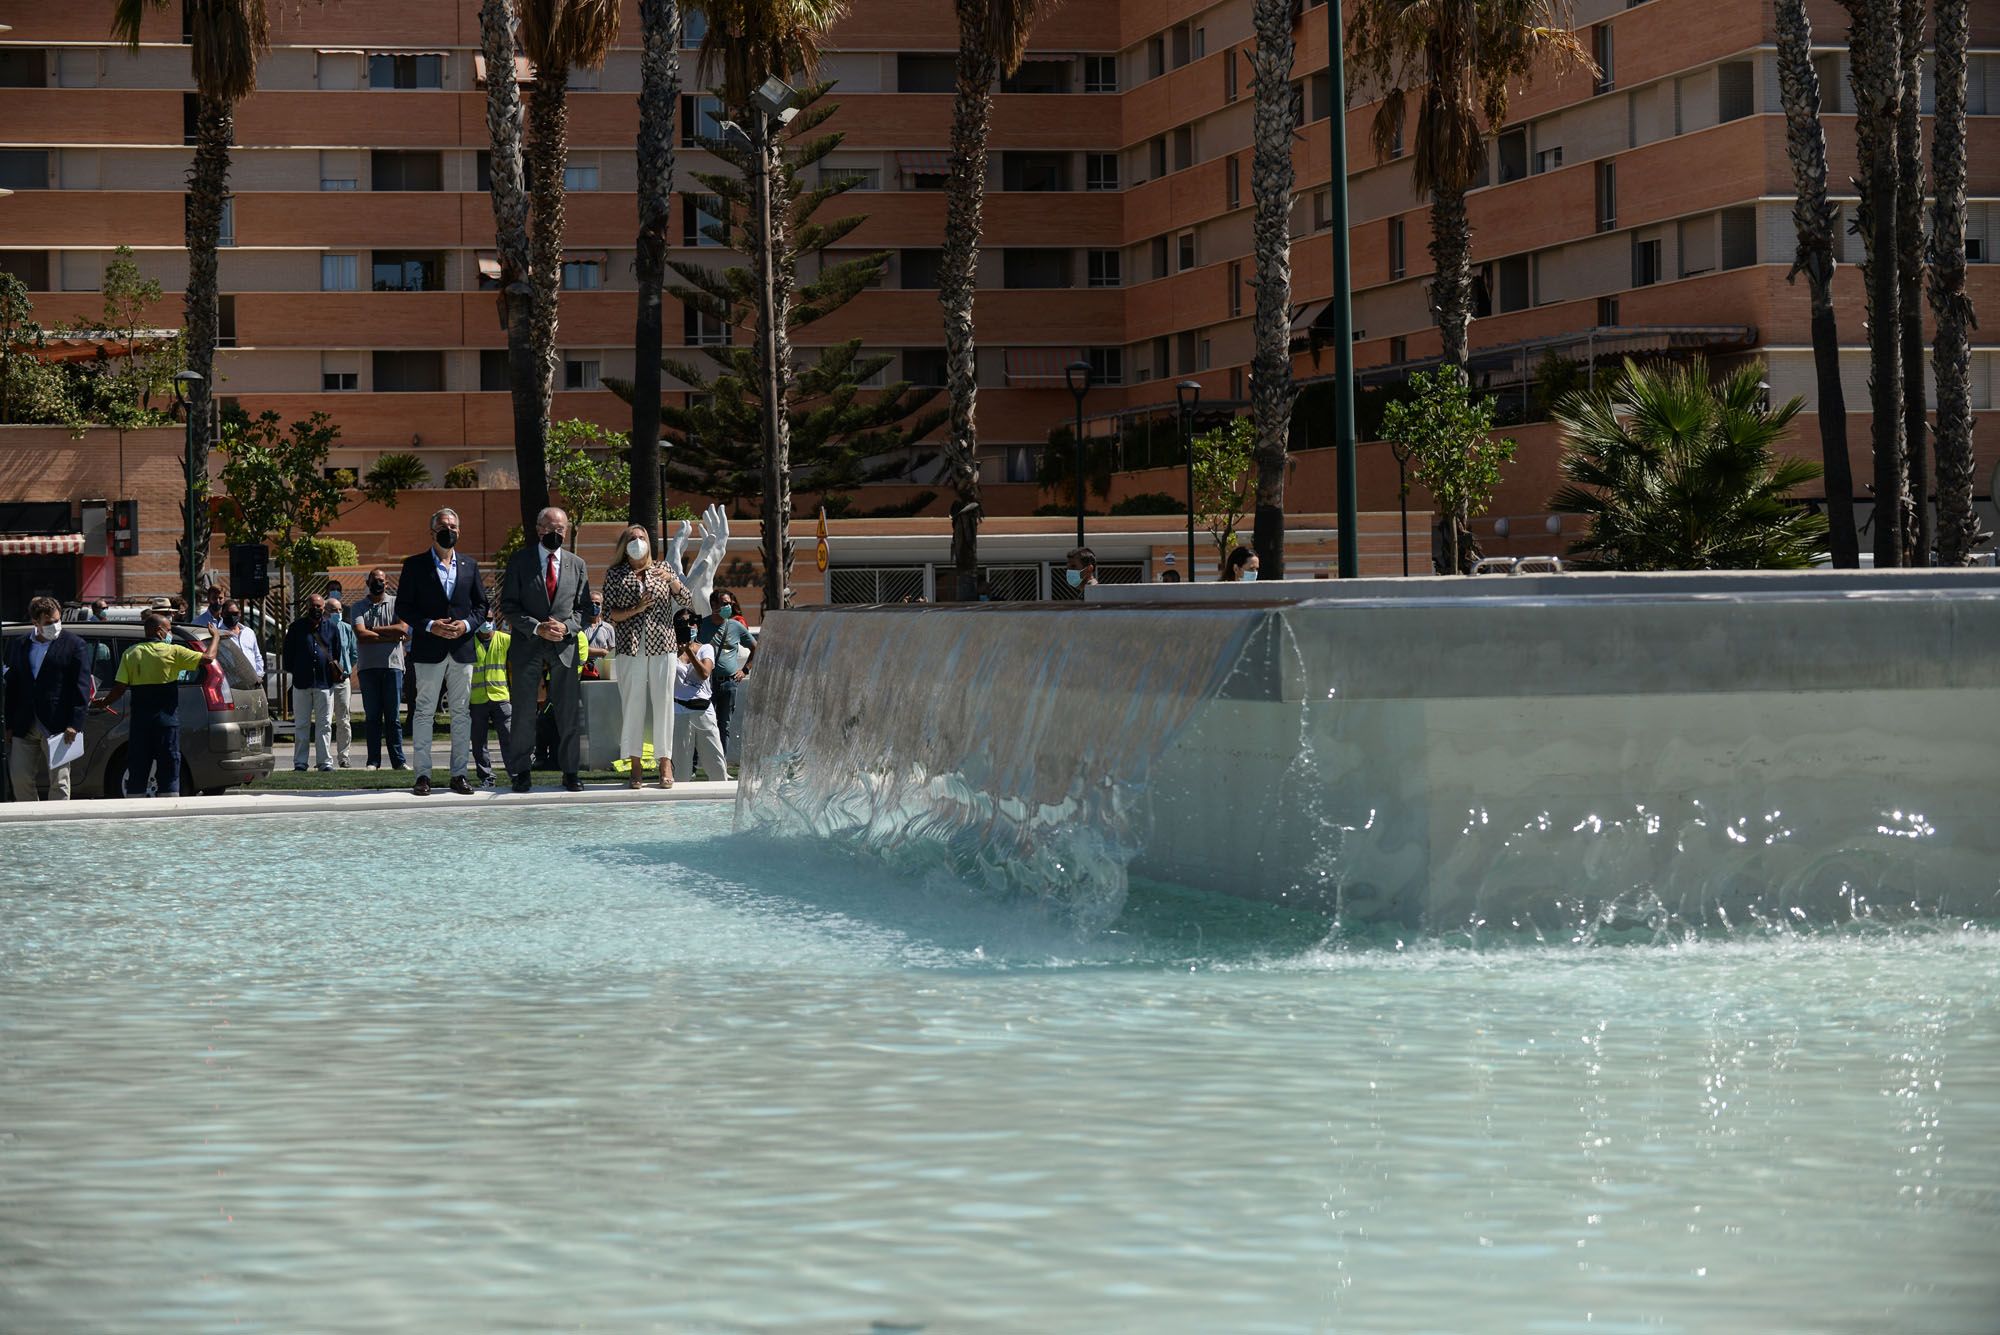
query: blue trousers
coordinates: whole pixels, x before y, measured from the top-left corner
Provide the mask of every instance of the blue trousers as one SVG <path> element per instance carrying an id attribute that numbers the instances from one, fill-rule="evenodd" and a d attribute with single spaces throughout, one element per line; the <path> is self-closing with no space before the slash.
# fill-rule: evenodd
<path id="1" fill-rule="evenodd" d="M 403 670 L 391 668 L 361 669 L 358 674 L 364 715 L 368 766 L 379 766 L 382 761 L 383 742 L 386 736 L 391 763 L 400 766 L 406 763 L 399 720 L 402 695 Z"/>
<path id="2" fill-rule="evenodd" d="M 156 796 L 178 796 L 181 765 L 177 722 L 164 724 L 136 715 L 132 720 L 128 744 L 125 792 L 128 797 L 145 797 L 149 777 L 153 780 Z"/>

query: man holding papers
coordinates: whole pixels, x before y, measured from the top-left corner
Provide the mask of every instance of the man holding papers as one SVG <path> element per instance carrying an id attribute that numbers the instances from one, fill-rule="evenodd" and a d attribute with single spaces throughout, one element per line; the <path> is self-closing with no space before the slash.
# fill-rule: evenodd
<path id="1" fill-rule="evenodd" d="M 28 605 L 34 634 L 11 642 L 7 650 L 4 725 L 14 797 L 19 801 L 37 801 L 39 784 L 46 780 L 51 800 L 70 799 L 72 762 L 81 756 L 81 735 L 93 689 L 89 650 L 82 637 L 63 632 L 60 605 L 54 598 L 36 597 Z"/>

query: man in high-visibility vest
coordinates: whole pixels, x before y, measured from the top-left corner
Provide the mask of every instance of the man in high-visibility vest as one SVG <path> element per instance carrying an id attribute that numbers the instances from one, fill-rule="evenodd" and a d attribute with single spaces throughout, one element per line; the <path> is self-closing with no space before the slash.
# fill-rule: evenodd
<path id="1" fill-rule="evenodd" d="M 476 652 L 469 696 L 473 759 L 482 788 L 494 786 L 494 770 L 486 748 L 489 724 L 497 731 L 499 751 L 503 758 L 507 754 L 513 721 L 506 665 L 512 635 L 489 618 L 478 627 Z"/>

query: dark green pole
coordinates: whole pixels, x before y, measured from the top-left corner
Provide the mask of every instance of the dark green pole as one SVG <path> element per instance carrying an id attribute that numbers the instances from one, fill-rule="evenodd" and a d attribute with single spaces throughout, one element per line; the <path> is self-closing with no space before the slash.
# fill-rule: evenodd
<path id="1" fill-rule="evenodd" d="M 1331 213 L 1333 289 L 1332 301 L 1336 395 L 1334 425 L 1337 471 L 1338 574 L 1342 579 L 1358 577 L 1358 490 L 1356 474 L 1356 432 L 1353 401 L 1354 385 L 1352 297 L 1350 255 L 1347 153 L 1345 137 L 1345 92 L 1341 0 L 1327 4 L 1331 91 Z"/>

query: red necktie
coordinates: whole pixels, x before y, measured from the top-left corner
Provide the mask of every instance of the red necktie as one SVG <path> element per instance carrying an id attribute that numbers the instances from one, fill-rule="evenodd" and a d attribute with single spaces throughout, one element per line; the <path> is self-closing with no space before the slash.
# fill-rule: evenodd
<path id="1" fill-rule="evenodd" d="M 559 553 L 551 553 L 545 584 L 547 594 L 552 606 L 556 591 L 559 557 Z"/>

